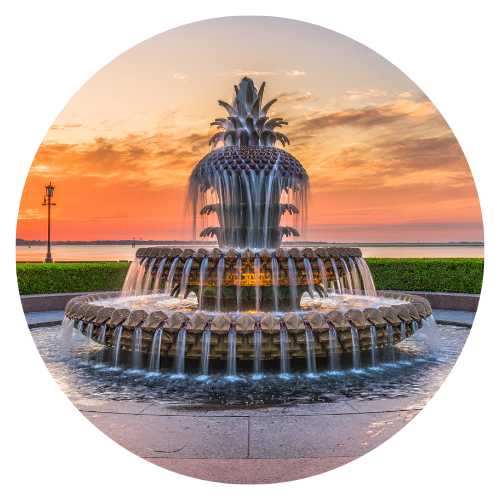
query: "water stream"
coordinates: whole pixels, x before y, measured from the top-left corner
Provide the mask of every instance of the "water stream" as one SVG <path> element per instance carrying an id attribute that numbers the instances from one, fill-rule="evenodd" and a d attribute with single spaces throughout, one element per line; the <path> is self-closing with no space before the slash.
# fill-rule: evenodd
<path id="1" fill-rule="evenodd" d="M 186 332 L 187 334 L 186 328 L 182 327 L 179 331 L 177 335 L 176 347 L 175 368 L 175 373 L 178 375 L 183 375 L 185 370 L 185 362 L 186 340 Z"/>
<path id="2" fill-rule="evenodd" d="M 202 335 L 202 345 L 201 364 L 200 371 L 203 376 L 208 376 L 209 372 L 209 363 L 211 335 L 211 331 L 209 328 L 205 328 Z"/>
<path id="3" fill-rule="evenodd" d="M 277 311 L 279 310 L 279 264 L 277 259 L 275 255 L 273 255 L 271 261 L 272 276 L 273 294 L 273 300 L 274 310 Z"/>
<path id="4" fill-rule="evenodd" d="M 136 327 L 133 333 L 132 344 L 132 368 L 135 370 L 139 370 L 143 368 L 142 363 L 143 362 L 142 357 L 142 327 Z"/>
<path id="5" fill-rule="evenodd" d="M 161 345 L 163 332 L 163 328 L 159 327 L 156 330 L 153 336 L 149 358 L 149 371 L 155 373 L 159 373 L 160 371 L 161 349 Z"/>
<path id="6" fill-rule="evenodd" d="M 290 370 L 289 363 L 288 340 L 288 331 L 285 325 L 283 323 L 280 328 L 280 371 L 282 375 L 288 374 Z"/>
<path id="7" fill-rule="evenodd" d="M 113 343 L 113 362 L 112 364 L 114 368 L 118 368 L 119 364 L 120 355 L 121 351 L 120 346 L 123 328 L 123 327 L 124 326 L 120 325 L 115 328 L 114 332 Z"/>
<path id="8" fill-rule="evenodd" d="M 165 289 L 165 294 L 169 296 L 171 296 L 173 289 L 173 282 L 175 275 L 176 268 L 179 261 L 179 257 L 178 256 L 173 259 L 173 260 L 169 269 L 169 272 L 166 280 Z"/>
<path id="9" fill-rule="evenodd" d="M 231 377 L 235 377 L 237 374 L 237 358 L 236 356 L 237 352 L 237 348 L 236 344 L 237 340 L 237 334 L 235 328 L 231 327 L 228 333 L 227 344 L 228 342 L 227 349 L 228 349 L 227 356 L 227 376 Z"/>
<path id="10" fill-rule="evenodd" d="M 310 374 L 315 374 L 317 371 L 316 364 L 316 360 L 314 346 L 314 335 L 312 330 L 309 325 L 305 325 L 306 352 L 307 356 L 307 372 Z"/>

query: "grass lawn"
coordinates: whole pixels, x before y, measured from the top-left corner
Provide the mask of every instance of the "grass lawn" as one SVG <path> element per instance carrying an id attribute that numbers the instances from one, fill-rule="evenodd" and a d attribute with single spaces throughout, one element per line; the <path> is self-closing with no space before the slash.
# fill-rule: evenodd
<path id="1" fill-rule="evenodd" d="M 484 261 L 479 258 L 438 258 L 434 259 L 394 258 L 368 258 L 367 261 L 372 272 L 377 289 L 415 291 L 480 293 L 483 273 Z M 88 292 L 120 289 L 125 278 L 129 263 L 125 262 L 84 262 L 80 263 L 56 263 L 52 264 L 34 263 L 16 263 L 19 289 L 22 295 L 73 292 Z"/>

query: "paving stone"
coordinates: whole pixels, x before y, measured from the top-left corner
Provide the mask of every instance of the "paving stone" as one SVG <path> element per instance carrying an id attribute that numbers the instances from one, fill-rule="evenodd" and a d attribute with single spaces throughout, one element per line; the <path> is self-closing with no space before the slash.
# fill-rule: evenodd
<path id="1" fill-rule="evenodd" d="M 220 458 L 246 458 L 248 450 L 248 419 L 239 417 L 223 418 L 219 417 L 157 416 L 91 412 L 83 411 L 83 414 L 104 433 L 121 445 L 142 457 Z"/>
<path id="2" fill-rule="evenodd" d="M 157 458 L 147 459 L 151 462 L 159 466 L 178 473 L 204 480 L 236 484 L 267 484 L 301 479 L 329 471 L 350 462 L 353 458 L 345 457 L 335 457 L 333 458 L 301 459 L 232 459 L 228 460 L 214 459 L 179 459 Z"/>
<path id="3" fill-rule="evenodd" d="M 287 416 L 275 417 L 251 417 L 249 425 L 249 458 L 309 458 L 332 457 L 359 457 L 377 446 L 399 430 L 410 420 L 414 417 L 417 411 L 404 411 L 406 412 L 371 413 L 344 415 Z"/>
<path id="4" fill-rule="evenodd" d="M 349 403 L 358 413 L 389 412 L 411 410 L 419 410 L 423 408 L 427 402 L 427 398 L 421 397 L 416 397 L 414 398 L 397 398 L 373 400 L 351 400 Z"/>
<path id="5" fill-rule="evenodd" d="M 151 403 L 145 402 L 105 400 L 86 398 L 78 398 L 76 399 L 72 399 L 73 404 L 81 411 L 88 411 L 112 413 L 137 414 L 143 413 L 144 411 Z"/>
<path id="6" fill-rule="evenodd" d="M 210 408 L 205 405 L 199 407 L 174 404 L 153 403 L 145 409 L 143 413 L 155 415 L 178 415 L 201 416 L 220 416 L 224 417 L 236 416 L 281 415 L 299 415 L 322 414 L 343 414 L 357 412 L 348 402 L 335 402 L 333 403 L 323 403 L 303 404 L 263 407 L 216 407 Z"/>

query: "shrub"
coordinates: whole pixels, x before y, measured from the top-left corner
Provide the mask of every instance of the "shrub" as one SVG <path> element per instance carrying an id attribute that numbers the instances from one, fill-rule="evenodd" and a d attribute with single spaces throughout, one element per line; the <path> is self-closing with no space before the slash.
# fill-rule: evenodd
<path id="1" fill-rule="evenodd" d="M 112 290 L 120 289 L 125 278 L 129 264 L 128 262 L 90 262 L 86 263 L 55 263 L 51 264 L 35 263 L 17 263 L 17 274 L 19 290 L 21 295 L 72 292 L 82 292 Z"/>
<path id="2" fill-rule="evenodd" d="M 368 258 L 367 261 L 372 272 L 377 289 L 415 291 L 480 293 L 483 273 L 483 259 L 463 258 L 416 259 L 402 258 Z M 17 263 L 17 271 L 19 290 L 22 295 L 71 292 L 83 292 L 121 289 L 129 264 L 128 262 L 83 262 L 81 263 L 56 263 L 52 264 L 32 263 Z"/>
<path id="3" fill-rule="evenodd" d="M 481 290 L 484 264 L 484 260 L 480 258 L 438 258 L 434 259 L 422 258 L 367 258 L 377 289 L 415 291 L 452 292 L 472 293 L 479 294 Z"/>

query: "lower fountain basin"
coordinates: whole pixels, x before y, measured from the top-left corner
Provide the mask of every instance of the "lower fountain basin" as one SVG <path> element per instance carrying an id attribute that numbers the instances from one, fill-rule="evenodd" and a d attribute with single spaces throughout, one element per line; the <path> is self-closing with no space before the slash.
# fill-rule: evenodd
<path id="1" fill-rule="evenodd" d="M 184 371 L 184 360 L 196 360 L 200 362 L 225 361 L 279 362 L 286 372 L 286 360 L 305 359 L 311 367 L 316 358 L 327 358 L 345 353 L 374 350 L 393 345 L 412 335 L 430 321 L 432 310 L 427 300 L 421 297 L 403 294 L 387 293 L 371 296 L 337 294 L 326 297 L 303 298 L 298 310 L 290 312 L 265 312 L 245 311 L 238 313 L 210 312 L 198 310 L 195 296 L 184 299 L 175 298 L 162 294 L 122 297 L 117 294 L 101 293 L 76 298 L 69 302 L 65 310 L 66 320 L 94 341 L 111 347 L 118 357 L 120 352 L 136 353 L 152 359 L 151 370 L 166 358 L 183 359 L 178 371 Z"/>

